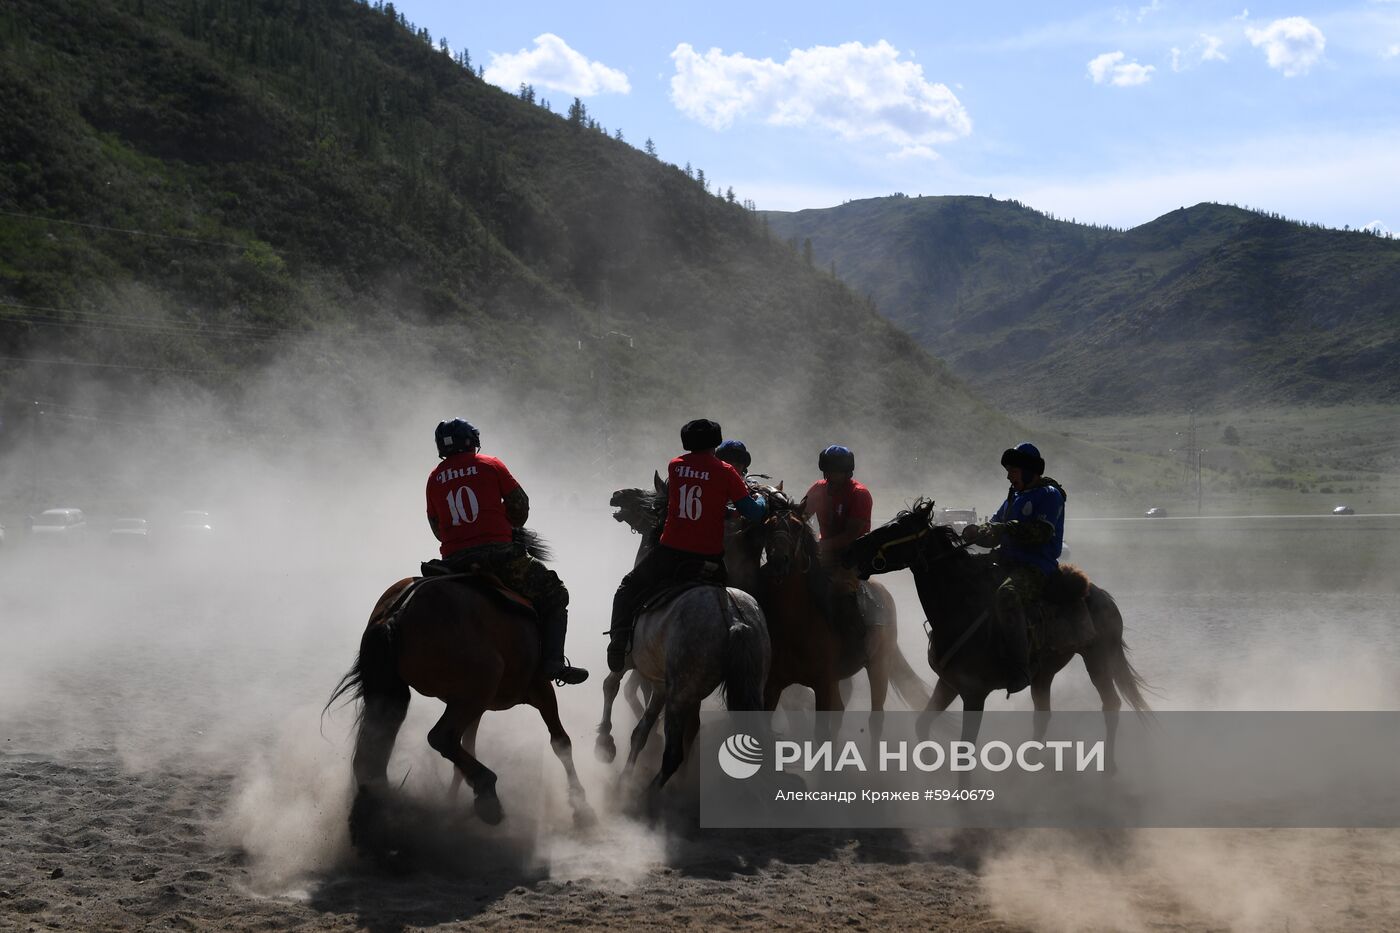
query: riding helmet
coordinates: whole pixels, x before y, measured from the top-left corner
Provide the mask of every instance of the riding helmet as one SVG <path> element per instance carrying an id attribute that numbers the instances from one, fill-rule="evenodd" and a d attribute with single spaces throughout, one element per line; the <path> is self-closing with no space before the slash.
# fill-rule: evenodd
<path id="1" fill-rule="evenodd" d="M 721 426 L 716 422 L 705 419 L 696 419 L 685 424 L 681 430 L 682 447 L 686 450 L 692 452 L 697 451 L 712 450 L 719 446 L 723 439 Z"/>
<path id="2" fill-rule="evenodd" d="M 470 450 L 474 450 L 480 447 L 480 432 L 469 422 L 459 418 L 440 422 L 435 431 L 435 439 L 439 456 L 444 457 Z"/>
<path id="3" fill-rule="evenodd" d="M 1000 462 L 1003 467 L 1017 467 L 1027 474 L 1035 476 L 1043 475 L 1045 470 L 1045 463 L 1038 449 L 1032 444 L 1028 442 L 1023 442 L 1003 452 Z"/>
<path id="4" fill-rule="evenodd" d="M 822 473 L 845 473 L 853 475 L 855 464 L 854 454 L 849 448 L 839 445 L 831 445 L 820 452 L 818 466 Z"/>
<path id="5" fill-rule="evenodd" d="M 716 448 L 716 457 L 721 460 L 730 464 L 742 472 L 747 471 L 752 462 L 752 458 L 744 443 L 738 440 L 726 440 Z"/>

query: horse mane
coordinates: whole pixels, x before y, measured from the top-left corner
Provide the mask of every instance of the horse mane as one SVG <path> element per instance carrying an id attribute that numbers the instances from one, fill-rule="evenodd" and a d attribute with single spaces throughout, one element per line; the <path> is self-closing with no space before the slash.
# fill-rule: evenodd
<path id="1" fill-rule="evenodd" d="M 539 533 L 527 527 L 519 526 L 512 529 L 512 539 L 515 544 L 523 547 L 530 556 L 538 560 L 547 562 L 552 559 L 552 550 Z"/>

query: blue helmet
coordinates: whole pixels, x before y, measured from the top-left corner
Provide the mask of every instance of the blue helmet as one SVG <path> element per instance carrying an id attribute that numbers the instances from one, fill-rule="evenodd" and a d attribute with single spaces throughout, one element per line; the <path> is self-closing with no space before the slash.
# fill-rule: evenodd
<path id="1" fill-rule="evenodd" d="M 1003 467 L 1018 467 L 1025 473 L 1036 476 L 1043 475 L 1045 470 L 1045 462 L 1037 447 L 1028 442 L 1023 442 L 1003 452 L 1000 462 Z"/>
<path id="2" fill-rule="evenodd" d="M 715 456 L 719 459 L 730 464 L 742 472 L 746 472 L 751 464 L 752 458 L 744 443 L 738 440 L 726 440 L 716 448 Z"/>
<path id="3" fill-rule="evenodd" d="M 470 450 L 474 450 L 480 448 L 480 436 L 478 431 L 471 423 L 461 419 L 451 419 L 453 420 L 440 422 L 435 431 L 435 439 L 439 457 L 444 457 Z"/>
<path id="4" fill-rule="evenodd" d="M 853 475 L 855 464 L 854 454 L 849 448 L 839 445 L 831 445 L 820 452 L 818 466 L 822 473 L 847 473 Z"/>

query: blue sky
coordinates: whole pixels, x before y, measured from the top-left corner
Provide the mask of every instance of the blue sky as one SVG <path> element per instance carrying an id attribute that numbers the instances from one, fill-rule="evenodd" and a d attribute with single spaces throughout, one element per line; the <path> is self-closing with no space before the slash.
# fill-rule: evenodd
<path id="1" fill-rule="evenodd" d="M 1082 221 L 1133 227 L 1177 207 L 1208 200 L 1242 204 L 1336 227 L 1379 224 L 1400 231 L 1400 0 L 1269 3 L 1022 3 L 1018 4 L 922 3 L 576 3 L 468 4 L 443 0 L 401 0 L 397 8 L 486 67 L 486 77 L 512 90 L 526 80 L 560 112 L 578 95 L 594 117 L 638 147 L 650 136 L 664 161 L 692 165 L 762 209 L 793 210 L 888 194 L 991 194 Z"/>

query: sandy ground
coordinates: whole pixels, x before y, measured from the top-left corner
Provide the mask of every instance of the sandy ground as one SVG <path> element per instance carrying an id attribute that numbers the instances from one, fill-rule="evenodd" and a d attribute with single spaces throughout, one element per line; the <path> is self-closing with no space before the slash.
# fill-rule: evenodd
<path id="1" fill-rule="evenodd" d="M 582 776 L 602 820 L 594 830 L 573 829 L 563 797 L 563 780 L 538 720 L 523 710 L 484 721 L 479 746 L 500 775 L 507 822 L 488 828 L 447 802 L 448 767 L 422 743 L 439 705 L 416 697 L 391 766 L 416 825 L 414 851 L 396 873 L 363 863 L 348 848 L 349 715 L 339 711 L 319 721 L 320 705 L 351 659 L 360 621 L 385 581 L 383 572 L 334 577 L 333 585 L 277 569 L 145 580 L 124 571 L 58 591 L 21 567 L 5 575 L 0 652 L 0 930 L 422 930 L 488 928 L 679 926 L 770 929 L 1101 930 L 1400 931 L 1400 830 L 1219 830 L 951 832 L 716 832 L 699 830 L 680 805 L 658 824 L 621 816 L 608 794 L 616 773 L 590 754 L 599 691 L 595 683 L 560 693 Z M 1173 593 L 1121 590 L 1139 669 L 1164 689 L 1166 708 L 1398 708 L 1395 595 Z M 1092 690 L 1078 665 L 1056 687 L 1059 708 L 1093 708 Z M 917 609 L 904 591 L 902 640 L 919 670 Z M 602 605 L 614 575 L 605 567 L 597 593 L 572 583 L 578 606 Z M 602 626 L 580 610 L 578 631 Z"/>

